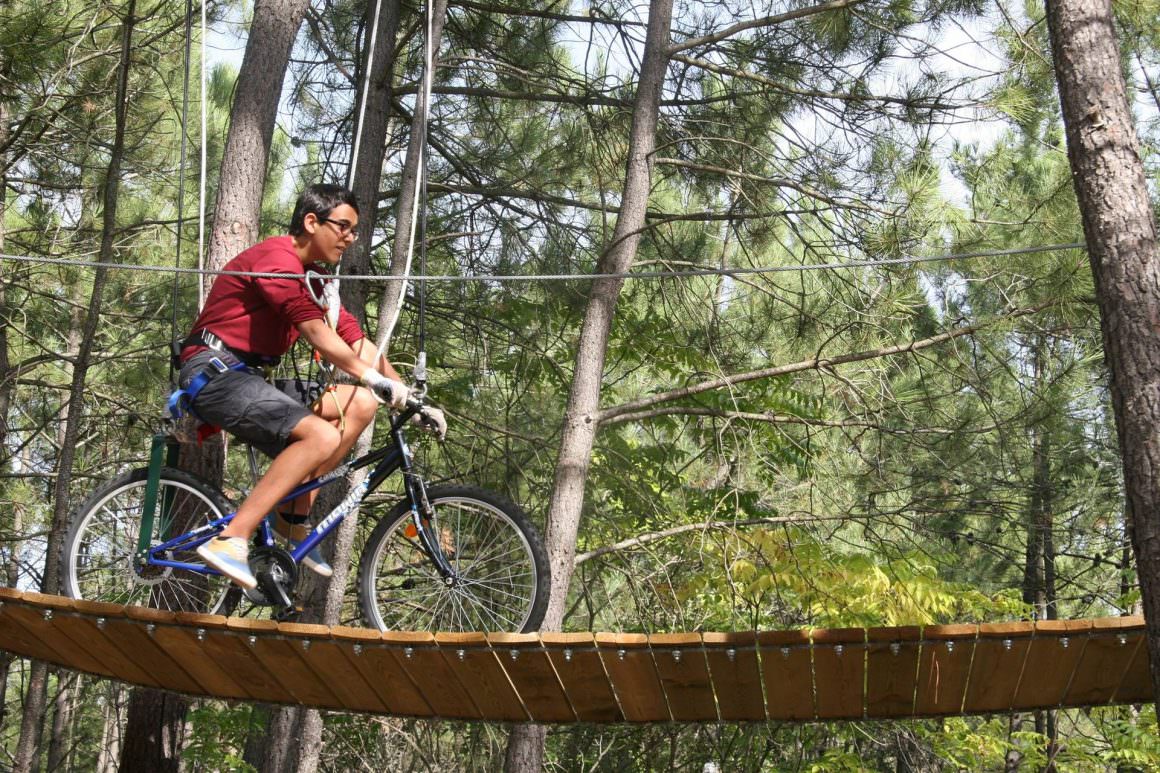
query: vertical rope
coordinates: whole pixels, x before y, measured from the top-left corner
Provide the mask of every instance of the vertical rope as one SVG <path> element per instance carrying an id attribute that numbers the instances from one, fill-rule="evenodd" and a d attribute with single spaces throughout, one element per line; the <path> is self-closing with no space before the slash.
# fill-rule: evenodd
<path id="1" fill-rule="evenodd" d="M 417 182 L 415 186 L 411 209 L 405 275 L 410 275 L 414 256 L 416 232 L 421 222 L 422 228 L 420 235 L 420 258 L 425 264 L 426 230 L 427 137 L 433 79 L 434 44 L 433 40 L 434 0 L 426 2 L 426 20 L 424 40 L 424 63 L 423 76 L 418 96 L 417 115 L 420 122 Z M 425 280 L 419 279 L 419 323 L 420 337 L 415 372 L 416 381 L 421 387 L 426 383 L 425 322 L 425 303 L 424 298 Z M 383 356 L 389 338 L 383 336 L 377 351 L 376 359 Z M 420 218 L 420 206 L 424 209 Z"/>
<path id="2" fill-rule="evenodd" d="M 192 39 L 192 21 L 193 11 L 192 0 L 186 0 L 184 32 L 185 36 L 183 72 L 183 90 L 181 114 L 181 133 L 179 159 L 179 171 L 177 221 L 177 234 L 175 266 L 180 268 L 183 242 L 185 181 L 187 161 L 187 132 Z M 171 302 L 172 314 L 170 339 L 175 339 L 177 335 L 177 317 L 179 282 L 179 274 L 175 272 L 174 277 Z M 169 381 L 175 384 L 175 371 L 173 358 L 169 356 Z"/>
<path id="3" fill-rule="evenodd" d="M 434 0 L 429 0 L 426 4 L 427 13 L 425 75 L 425 108 L 423 118 L 421 142 L 421 162 L 419 186 L 421 207 L 419 233 L 420 263 L 418 289 L 418 320 L 417 354 L 414 378 L 421 394 L 425 393 L 427 380 L 425 340 L 426 334 L 426 310 L 425 306 L 427 262 L 427 185 L 428 181 L 427 168 L 427 142 L 431 95 L 433 90 L 434 50 L 433 34 L 434 30 Z"/>
<path id="4" fill-rule="evenodd" d="M 364 74 L 361 99 L 356 124 L 353 145 L 348 166 L 348 171 L 346 187 L 349 189 L 353 187 L 355 168 L 359 153 L 367 103 L 369 96 L 370 80 L 374 62 L 374 54 L 377 43 L 377 35 L 382 4 L 382 0 L 377 0 L 369 40 L 369 46 Z"/>

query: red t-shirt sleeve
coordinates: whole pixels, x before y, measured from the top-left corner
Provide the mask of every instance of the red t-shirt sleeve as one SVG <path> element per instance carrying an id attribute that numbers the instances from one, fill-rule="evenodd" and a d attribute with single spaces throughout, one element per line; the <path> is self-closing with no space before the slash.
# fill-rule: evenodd
<path id="1" fill-rule="evenodd" d="M 352 346 L 365 336 L 356 318 L 344 308 L 341 308 L 337 327 L 337 333 L 347 344 Z"/>

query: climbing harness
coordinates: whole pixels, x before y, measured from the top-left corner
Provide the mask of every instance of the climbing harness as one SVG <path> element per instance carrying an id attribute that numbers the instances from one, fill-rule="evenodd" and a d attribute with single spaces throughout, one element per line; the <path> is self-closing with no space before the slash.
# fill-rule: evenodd
<path id="1" fill-rule="evenodd" d="M 240 361 L 229 366 L 219 358 L 215 356 L 210 359 L 206 367 L 194 376 L 187 387 L 178 389 L 171 393 L 167 401 L 167 412 L 172 419 L 177 420 L 188 414 L 200 419 L 192 408 L 192 404 L 198 395 L 212 379 L 224 372 L 246 370 L 249 366 L 244 362 Z"/>

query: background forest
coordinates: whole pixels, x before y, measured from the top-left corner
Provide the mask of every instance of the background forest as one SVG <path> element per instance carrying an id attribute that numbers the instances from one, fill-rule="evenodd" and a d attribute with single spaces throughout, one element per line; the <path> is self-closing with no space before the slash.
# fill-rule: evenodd
<path id="1" fill-rule="evenodd" d="M 646 202 L 624 198 L 638 85 L 647 74 L 646 24 L 664 3 L 455 0 L 436 9 L 438 52 L 427 144 L 426 273 L 457 278 L 424 283 L 431 396 L 450 416 L 447 443 L 418 442 L 427 475 L 503 490 L 546 528 L 586 310 L 624 237 L 615 231 L 632 204 L 648 204 L 616 303 L 600 377 L 598 418 L 571 565 L 575 573 L 555 615 L 562 630 L 650 632 L 893 625 L 1131 615 L 1139 606 L 1095 295 L 1067 158 L 1043 7 L 1004 0 L 877 0 L 804 3 L 679 2 L 672 8 Z M 258 22 L 279 19 L 292 42 L 285 67 L 200 54 L 199 7 L 157 0 L 7 0 L 0 8 L 0 564 L 7 587 L 55 590 L 45 557 L 75 507 L 101 480 L 144 463 L 168 390 L 168 340 L 192 321 L 200 295 L 198 276 L 165 271 L 229 258 L 230 152 L 228 133 L 246 87 L 280 95 L 270 141 L 247 156 L 260 198 L 251 240 L 284 232 L 297 189 L 316 180 L 365 185 L 362 238 L 344 270 L 353 274 L 401 274 L 417 160 L 412 139 L 422 67 L 423 9 L 409 2 L 222 0 L 206 7 L 213 40 L 256 49 Z M 1145 770 L 1160 767 L 1154 707 L 1146 706 L 988 717 L 867 723 L 552 728 L 543 763 L 558 770 Z M 175 740 L 182 770 L 493 770 L 504 766 L 509 727 L 278 710 L 199 699 L 180 706 Z M 117 768 L 132 734 L 130 687 L 0 656 L 0 769 L 104 770 Z M 1160 7 L 1155 0 L 1114 2 L 1115 21 L 1154 200 L 1160 180 Z M 390 327 L 399 282 L 346 282 L 343 299 L 377 332 L 391 327 L 391 359 L 408 373 L 416 358 L 418 284 L 409 284 L 397 325 Z M 355 178 L 349 178 L 360 86 L 373 83 Z M 367 58 L 376 17 L 382 57 Z M 210 213 L 202 248 L 198 202 Z M 484 277 L 571 276 L 518 282 Z M 119 263 L 103 270 L 68 261 Z"/>

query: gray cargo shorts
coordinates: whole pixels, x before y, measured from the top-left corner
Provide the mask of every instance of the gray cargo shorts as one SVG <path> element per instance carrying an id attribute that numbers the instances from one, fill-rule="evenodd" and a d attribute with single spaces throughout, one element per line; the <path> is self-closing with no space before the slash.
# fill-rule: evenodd
<path id="1" fill-rule="evenodd" d="M 323 391 L 319 383 L 294 379 L 277 379 L 272 383 L 267 381 L 259 369 L 247 368 L 216 374 L 200 391 L 191 405 L 193 411 L 202 421 L 219 427 L 272 457 L 277 456 L 287 445 L 292 430 L 304 418 L 314 413 L 309 408 Z M 228 352 L 206 350 L 195 355 L 182 365 L 179 376 L 179 386 L 184 389 L 196 375 L 209 365 L 210 360 L 215 357 L 230 367 L 240 361 Z"/>

